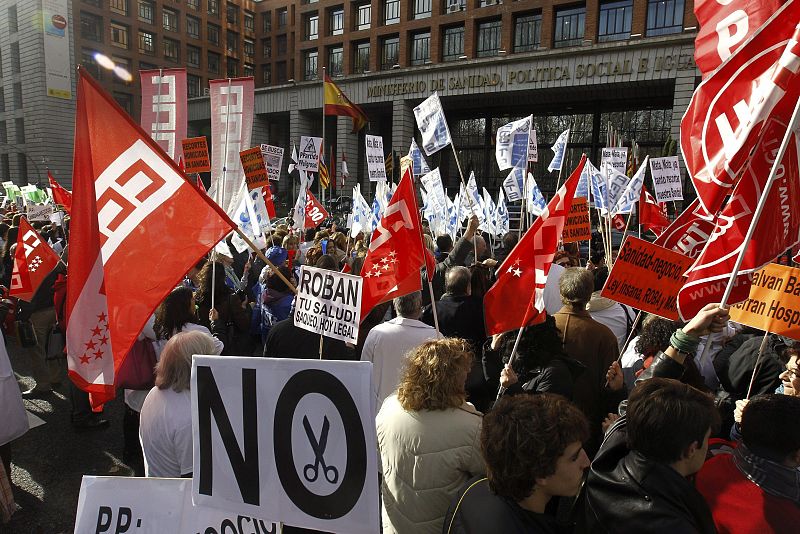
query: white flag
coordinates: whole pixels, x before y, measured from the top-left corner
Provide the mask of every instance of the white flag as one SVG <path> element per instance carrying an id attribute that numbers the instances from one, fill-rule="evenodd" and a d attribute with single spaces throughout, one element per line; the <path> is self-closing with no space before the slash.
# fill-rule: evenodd
<path id="1" fill-rule="evenodd" d="M 412 137 L 408 155 L 412 160 L 412 171 L 414 176 L 421 176 L 430 172 L 430 169 L 415 140 Z"/>
<path id="2" fill-rule="evenodd" d="M 525 169 L 521 167 L 515 167 L 504 180 L 502 184 L 510 203 L 522 199 L 522 193 Z"/>
<path id="3" fill-rule="evenodd" d="M 635 174 L 628 183 L 616 204 L 612 215 L 619 214 L 630 214 L 635 204 L 639 201 L 648 163 L 649 156 L 645 156 L 644 160 Z"/>
<path id="4" fill-rule="evenodd" d="M 566 150 L 569 139 L 570 130 L 568 129 L 559 135 L 559 137 L 551 148 L 555 154 L 548 167 L 548 171 L 551 172 L 555 170 L 561 171 L 563 163 L 565 158 Z"/>
<path id="5" fill-rule="evenodd" d="M 414 109 L 415 118 L 419 129 L 422 135 L 423 150 L 429 156 L 447 146 L 451 143 L 451 137 L 439 97 L 437 91 Z"/>
<path id="6" fill-rule="evenodd" d="M 528 158 L 529 137 L 531 128 L 532 116 L 529 116 L 522 119 L 508 123 L 498 128 L 496 135 L 495 155 L 498 166 L 501 171 L 516 166 L 525 166 Z"/>
<path id="7" fill-rule="evenodd" d="M 495 212 L 495 226 L 498 236 L 508 233 L 510 229 L 510 219 L 502 188 L 498 193 L 498 199 Z"/>
<path id="8" fill-rule="evenodd" d="M 295 169 L 298 162 L 298 158 L 296 146 L 293 143 L 291 157 L 291 161 L 288 166 L 288 173 L 291 174 Z"/>
<path id="9" fill-rule="evenodd" d="M 547 205 L 546 201 L 532 174 L 528 173 L 527 190 L 527 211 L 535 216 L 539 216 L 545 209 Z"/>

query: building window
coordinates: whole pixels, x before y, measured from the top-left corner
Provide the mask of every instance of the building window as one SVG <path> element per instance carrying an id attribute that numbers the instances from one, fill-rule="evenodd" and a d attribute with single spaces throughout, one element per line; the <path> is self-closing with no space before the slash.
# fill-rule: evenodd
<path id="1" fill-rule="evenodd" d="M 115 22 L 111 22 L 110 27 L 111 45 L 127 49 L 129 46 L 129 31 L 127 26 Z"/>
<path id="2" fill-rule="evenodd" d="M 319 18 L 318 14 L 314 13 L 305 16 L 304 31 L 304 38 L 307 40 L 316 40 L 318 37 L 318 30 Z"/>
<path id="3" fill-rule="evenodd" d="M 254 61 L 255 55 L 255 41 L 248 39 L 244 39 L 243 44 L 243 49 L 246 61 L 250 61 L 250 62 Z"/>
<path id="4" fill-rule="evenodd" d="M 123 68 L 126 72 L 130 73 L 131 69 L 131 61 L 130 59 L 114 55 L 112 55 L 111 59 L 117 67 Z M 114 83 L 122 84 L 126 85 L 130 85 L 130 82 L 122 79 L 120 76 L 112 76 Z"/>
<path id="5" fill-rule="evenodd" d="M 364 73 L 369 71 L 370 55 L 370 45 L 369 41 L 359 43 L 355 44 L 354 51 L 354 66 L 353 73 Z"/>
<path id="6" fill-rule="evenodd" d="M 244 14 L 244 24 L 245 30 L 251 32 L 255 32 L 255 16 L 253 13 L 246 11 Z"/>
<path id="7" fill-rule="evenodd" d="M 12 34 L 18 32 L 18 24 L 17 9 L 16 5 L 12 5 L 7 10 L 9 26 L 9 30 Z"/>
<path id="8" fill-rule="evenodd" d="M 13 93 L 13 97 L 15 109 L 22 109 L 23 107 L 22 87 L 21 82 L 15 82 L 12 86 Z"/>
<path id="9" fill-rule="evenodd" d="M 243 75 L 246 77 L 254 77 L 254 66 L 251 64 L 245 63 L 243 67 Z"/>
<path id="10" fill-rule="evenodd" d="M 81 37 L 84 39 L 97 42 L 102 42 L 103 26 L 103 21 L 102 17 L 90 13 L 82 12 L 80 14 L 80 27 Z"/>
<path id="11" fill-rule="evenodd" d="M 431 16 L 432 6 L 432 0 L 414 0 L 414 19 L 427 18 Z"/>
<path id="12" fill-rule="evenodd" d="M 532 51 L 536 49 L 540 46 L 541 34 L 541 28 L 542 18 L 540 14 L 534 15 L 524 15 L 516 18 L 514 32 L 514 52 L 521 52 Z"/>
<path id="13" fill-rule="evenodd" d="M 281 61 L 276 64 L 276 82 L 280 84 L 281 83 L 287 83 L 287 65 L 285 61 Z"/>
<path id="14" fill-rule="evenodd" d="M 130 115 L 132 114 L 133 96 L 131 94 L 115 92 L 114 91 L 113 96 L 114 100 Z"/>
<path id="15" fill-rule="evenodd" d="M 201 96 L 201 77 L 191 74 L 187 74 L 187 98 L 193 98 Z"/>
<path id="16" fill-rule="evenodd" d="M 178 32 L 179 28 L 178 13 L 171 9 L 163 8 L 162 12 L 163 24 L 163 28 L 168 31 Z"/>
<path id="17" fill-rule="evenodd" d="M 554 42 L 554 47 L 560 47 L 577 46 L 581 45 L 584 36 L 585 14 L 585 6 L 570 8 L 556 11 Z"/>
<path id="18" fill-rule="evenodd" d="M 229 1 L 228 0 L 226 8 L 226 20 L 228 24 L 238 25 L 239 20 L 239 6 Z"/>
<path id="19" fill-rule="evenodd" d="M 278 27 L 279 29 L 286 28 L 288 21 L 288 8 L 283 8 L 278 10 L 277 11 L 277 15 Z"/>
<path id="20" fill-rule="evenodd" d="M 239 76 L 239 61 L 234 58 L 226 58 L 227 72 L 227 77 L 233 78 Z"/>
<path id="21" fill-rule="evenodd" d="M 200 0 L 186 0 L 187 7 L 191 9 L 196 11 L 200 9 Z"/>
<path id="22" fill-rule="evenodd" d="M 381 70 L 388 70 L 399 63 L 399 37 L 388 37 L 381 40 Z"/>
<path id="23" fill-rule="evenodd" d="M 318 77 L 318 54 L 317 50 L 308 50 L 303 53 L 303 63 L 304 67 L 303 76 L 303 80 L 316 80 Z"/>
<path id="24" fill-rule="evenodd" d="M 207 57 L 207 67 L 208 71 L 215 74 L 219 74 L 220 70 L 220 55 L 216 53 L 212 52 L 208 52 Z"/>
<path id="25" fill-rule="evenodd" d="M 208 14 L 218 16 L 219 14 L 219 0 L 208 0 Z"/>
<path id="26" fill-rule="evenodd" d="M 271 32 L 272 24 L 271 11 L 261 13 L 262 23 L 262 29 L 265 34 Z"/>
<path id="27" fill-rule="evenodd" d="M 357 6 L 357 14 L 356 25 L 355 30 L 361 30 L 370 29 L 371 25 L 371 4 L 367 3 L 365 4 L 361 4 Z"/>
<path id="28" fill-rule="evenodd" d="M 343 62 L 344 50 L 342 46 L 337 46 L 329 49 L 328 58 L 328 71 L 331 76 L 336 77 L 344 76 L 344 69 Z"/>
<path id="29" fill-rule="evenodd" d="M 500 20 L 496 20 L 478 23 L 477 40 L 477 57 L 497 56 L 500 48 L 502 24 Z"/>
<path id="30" fill-rule="evenodd" d="M 128 0 L 109 0 L 109 5 L 110 11 L 123 15 L 128 15 Z"/>
<path id="31" fill-rule="evenodd" d="M 446 62 L 449 61 L 455 61 L 464 55 L 464 26 L 457 26 L 453 27 L 444 28 L 443 37 L 442 60 Z"/>
<path id="32" fill-rule="evenodd" d="M 21 62 L 20 57 L 19 42 L 11 43 L 11 53 L 12 69 L 12 73 L 21 73 Z"/>
<path id="33" fill-rule="evenodd" d="M 343 34 L 344 22 L 344 9 L 341 7 L 337 7 L 332 9 L 329 13 L 330 35 L 339 35 Z"/>
<path id="34" fill-rule="evenodd" d="M 422 65 L 430 62 L 430 31 L 413 34 L 411 42 L 411 65 Z"/>
<path id="35" fill-rule="evenodd" d="M 95 79 L 100 80 L 102 79 L 102 72 L 94 57 L 94 51 L 87 49 L 82 49 L 81 53 L 81 57 L 80 64 L 87 69 L 87 70 Z"/>
<path id="36" fill-rule="evenodd" d="M 220 42 L 220 27 L 211 23 L 207 23 L 207 40 L 211 43 L 215 45 L 219 46 Z"/>
<path id="37" fill-rule="evenodd" d="M 385 0 L 384 9 L 384 24 L 395 24 L 400 22 L 400 0 Z"/>
<path id="38" fill-rule="evenodd" d="M 139 70 L 153 70 L 158 68 L 158 66 L 150 63 L 140 61 L 139 64 Z"/>
<path id="39" fill-rule="evenodd" d="M 679 33 L 683 30 L 684 0 L 649 0 L 648 2 L 646 36 L 654 36 Z"/>
<path id="40" fill-rule="evenodd" d="M 155 34 L 141 30 L 138 31 L 139 54 L 150 55 L 155 55 Z"/>
<path id="41" fill-rule="evenodd" d="M 262 40 L 262 56 L 266 59 L 271 58 L 272 54 L 272 50 L 271 39 L 267 38 Z"/>
<path id="42" fill-rule="evenodd" d="M 24 179 L 26 182 L 29 180 L 28 175 L 28 168 L 27 164 L 28 164 L 27 158 L 25 153 L 17 153 L 18 174 L 20 178 Z"/>
<path id="43" fill-rule="evenodd" d="M 280 35 L 276 37 L 277 56 L 281 56 L 286 55 L 288 47 L 287 46 L 287 37 L 284 33 L 284 35 Z"/>
<path id="44" fill-rule="evenodd" d="M 633 0 L 622 0 L 600 4 L 600 8 L 598 24 L 598 42 L 605 42 L 629 39 L 631 31 Z"/>
<path id="45" fill-rule="evenodd" d="M 228 30 L 226 32 L 226 50 L 228 54 L 232 54 L 234 55 L 238 54 L 239 37 L 239 33 Z"/>
<path id="46" fill-rule="evenodd" d="M 0 121 L 0 143 L 8 143 L 7 129 L 6 122 L 4 121 Z"/>
<path id="47" fill-rule="evenodd" d="M 191 67 L 200 68 L 201 56 L 201 49 L 195 46 L 187 45 L 187 54 L 186 59 L 187 65 Z"/>
<path id="48" fill-rule="evenodd" d="M 16 144 L 22 144 L 26 143 L 25 129 L 24 122 L 24 118 L 15 118 Z"/>
<path id="49" fill-rule="evenodd" d="M 143 22 L 150 24 L 153 24 L 154 19 L 155 7 L 153 0 L 138 0 L 138 19 Z"/>
<path id="50" fill-rule="evenodd" d="M 271 75 L 271 64 L 262 65 L 262 85 L 270 85 L 272 76 Z"/>
<path id="51" fill-rule="evenodd" d="M 175 63 L 179 62 L 180 56 L 179 52 L 181 43 L 172 39 L 164 38 L 161 40 L 163 41 L 164 57 L 167 60 Z"/>
<path id="52" fill-rule="evenodd" d="M 192 16 L 186 16 L 186 32 L 188 36 L 196 39 L 200 39 L 200 29 L 201 23 L 200 19 Z"/>

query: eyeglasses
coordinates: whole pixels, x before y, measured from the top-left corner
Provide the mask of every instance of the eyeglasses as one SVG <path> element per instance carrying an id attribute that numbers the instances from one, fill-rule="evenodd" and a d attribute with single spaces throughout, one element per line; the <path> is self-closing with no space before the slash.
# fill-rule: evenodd
<path id="1" fill-rule="evenodd" d="M 798 371 L 800 371 L 800 368 L 795 368 L 791 369 L 787 367 L 785 370 L 787 377 L 790 381 L 795 380 L 798 376 Z"/>

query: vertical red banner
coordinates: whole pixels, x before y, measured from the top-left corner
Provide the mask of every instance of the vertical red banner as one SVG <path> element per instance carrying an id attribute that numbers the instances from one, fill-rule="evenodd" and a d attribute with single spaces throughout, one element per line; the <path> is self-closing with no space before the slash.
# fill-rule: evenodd
<path id="1" fill-rule="evenodd" d="M 187 135 L 187 81 L 185 69 L 158 69 L 140 71 L 141 80 L 142 98 L 140 125 L 165 151 L 173 161 L 177 162 L 183 152 L 181 142 Z"/>

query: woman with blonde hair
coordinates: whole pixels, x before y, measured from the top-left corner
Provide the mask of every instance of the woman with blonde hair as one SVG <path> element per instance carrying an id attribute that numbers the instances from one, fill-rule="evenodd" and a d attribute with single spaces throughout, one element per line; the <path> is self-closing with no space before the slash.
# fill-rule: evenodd
<path id="1" fill-rule="evenodd" d="M 383 477 L 382 485 L 383 505 L 383 533 L 440 533 L 451 500 L 467 480 L 486 471 L 480 452 L 480 437 L 482 414 L 466 401 L 465 382 L 472 365 L 473 355 L 468 342 L 462 339 L 444 338 L 425 342 L 408 354 L 406 365 L 397 392 L 385 400 L 376 419 Z"/>
<path id="2" fill-rule="evenodd" d="M 218 354 L 218 350 L 215 339 L 205 332 L 195 330 L 179 332 L 170 337 L 163 349 L 156 370 L 155 386 L 149 392 L 145 400 L 141 411 L 139 433 L 144 456 L 145 472 L 146 477 L 191 477 L 193 460 L 190 387 L 191 363 L 193 354 L 210 355 Z"/>

